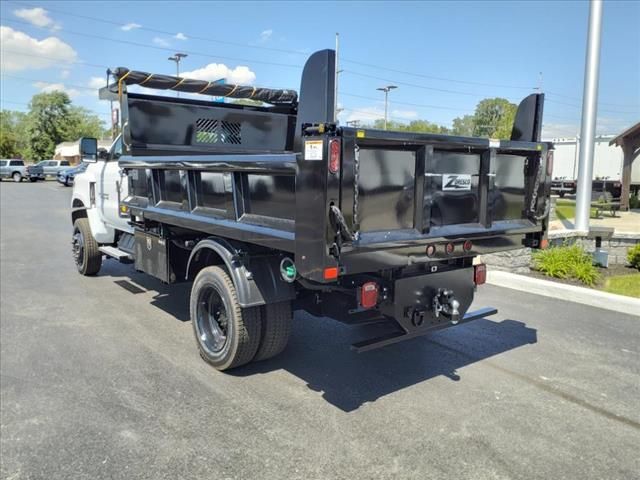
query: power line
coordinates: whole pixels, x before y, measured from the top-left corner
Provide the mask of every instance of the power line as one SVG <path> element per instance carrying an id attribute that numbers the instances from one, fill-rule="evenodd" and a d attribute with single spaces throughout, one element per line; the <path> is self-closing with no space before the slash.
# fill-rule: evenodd
<path id="1" fill-rule="evenodd" d="M 273 47 L 269 47 L 262 45 L 254 45 L 228 41 L 193 35 L 189 34 L 186 38 L 197 40 L 245 48 L 250 48 L 269 51 L 308 56 L 307 52 Z M 61 10 L 56 8 L 51 8 L 47 4 L 47 10 L 68 16 L 78 18 L 95 21 L 120 27 L 126 26 L 121 22 L 79 14 Z M 140 25 L 135 29 L 158 34 L 167 35 L 174 37 L 181 32 L 172 32 L 155 28 Z M 18 5 L 22 5 L 34 7 L 38 7 L 37 5 L 25 2 L 19 2 L 7 0 L 7 3 L 12 3 Z"/>
<path id="2" fill-rule="evenodd" d="M 302 65 L 287 64 L 283 63 L 269 62 L 260 60 L 214 55 L 206 53 L 183 49 L 182 51 L 190 55 L 199 56 L 216 59 L 232 60 L 234 61 L 269 65 L 283 67 L 302 69 Z M 69 34 L 124 44 L 163 51 L 173 53 L 175 49 L 168 47 L 164 47 L 155 45 L 151 45 L 125 40 L 106 37 L 98 35 L 68 30 L 65 29 L 64 32 Z M 26 25 L 41 29 L 46 29 L 46 27 L 41 27 L 33 25 L 29 22 L 12 19 L 4 19 L 3 22 Z"/>
<path id="3" fill-rule="evenodd" d="M 471 85 L 528 90 L 532 90 L 536 87 L 530 87 L 519 85 L 512 85 L 464 80 L 429 75 L 372 64 L 350 59 L 341 59 L 341 61 L 379 70 L 384 70 L 405 75 L 434 80 Z M 187 38 L 243 48 L 251 48 L 260 50 L 299 55 L 305 55 L 309 53 L 295 50 L 247 44 L 188 34 Z M 74 13 L 56 8 L 51 8 L 47 5 L 49 11 L 72 17 L 104 23 L 120 27 L 126 25 L 121 22 L 113 20 Z M 302 65 L 285 64 L 219 56 L 196 52 L 185 52 L 190 54 L 214 58 L 221 58 L 240 61 L 266 64 L 296 68 L 302 68 Z M 140 25 L 137 29 L 158 34 L 168 35 L 174 37 L 179 33 Z M 141 44 L 124 40 L 111 39 L 106 37 L 92 36 L 96 38 L 107 40 L 170 51 L 171 48 Z M 468 92 L 459 92 L 423 86 L 422 87 L 446 93 L 456 93 L 462 95 L 474 95 Z M 548 94 L 577 101 L 582 101 L 577 98 L 553 92 L 545 92 Z M 626 108 L 628 105 L 618 104 L 600 101 L 599 104 Z M 26 2 L 19 2 L 8 0 L 8 3 L 36 7 L 36 5 Z M 614 113 L 637 113 L 609 110 L 602 110 Z M 78 32 L 64 31 L 78 35 L 90 35 Z M 15 20 L 7 20 L 13 22 L 31 25 L 27 22 L 22 22 Z M 394 80 L 393 83 L 401 83 Z M 408 84 L 404 85 L 413 86 Z"/>

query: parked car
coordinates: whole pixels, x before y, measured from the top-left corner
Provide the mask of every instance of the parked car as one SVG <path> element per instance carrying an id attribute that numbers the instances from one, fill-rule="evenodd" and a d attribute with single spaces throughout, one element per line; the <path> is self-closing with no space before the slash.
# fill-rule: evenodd
<path id="1" fill-rule="evenodd" d="M 85 162 L 81 162 L 80 164 L 74 167 L 63 170 L 58 173 L 57 178 L 57 182 L 65 186 L 69 186 L 73 185 L 75 176 L 76 174 L 83 173 L 86 169 L 88 164 Z"/>
<path id="2" fill-rule="evenodd" d="M 67 169 L 72 166 L 68 160 L 43 160 L 34 166 L 42 168 L 42 172 L 38 178 L 44 180 L 48 176 L 57 177 L 58 173 L 63 170 Z"/>
<path id="3" fill-rule="evenodd" d="M 38 164 L 31 164 L 26 167 L 26 171 L 30 181 L 32 182 L 36 182 L 39 180 L 45 180 L 44 170 L 42 165 L 39 164 L 43 162 L 39 162 Z"/>
<path id="4" fill-rule="evenodd" d="M 23 160 L 15 159 L 2 159 L 0 162 L 0 179 L 4 179 L 6 178 L 13 179 L 14 182 L 21 182 L 23 178 L 28 178 L 29 176 L 28 172 Z"/>

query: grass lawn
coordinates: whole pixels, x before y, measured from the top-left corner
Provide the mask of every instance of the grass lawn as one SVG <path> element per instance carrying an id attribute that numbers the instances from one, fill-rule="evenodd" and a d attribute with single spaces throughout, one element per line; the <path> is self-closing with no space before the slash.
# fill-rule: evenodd
<path id="1" fill-rule="evenodd" d="M 564 200 L 558 199 L 556 203 L 556 215 L 558 219 L 563 220 L 575 219 L 575 201 L 569 200 Z M 595 209 L 592 208 L 590 211 L 591 218 L 595 218 Z"/>
<path id="2" fill-rule="evenodd" d="M 611 293 L 623 295 L 640 298 L 640 273 L 636 273 L 638 274 L 624 275 L 611 277 L 606 279 L 603 290 Z"/>

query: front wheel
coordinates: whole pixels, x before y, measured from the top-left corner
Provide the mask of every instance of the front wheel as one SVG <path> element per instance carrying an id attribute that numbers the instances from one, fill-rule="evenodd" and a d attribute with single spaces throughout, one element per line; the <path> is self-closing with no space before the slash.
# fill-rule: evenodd
<path id="1" fill-rule="evenodd" d="M 80 218 L 75 221 L 72 239 L 72 251 L 78 272 L 85 276 L 92 276 L 98 273 L 101 267 L 102 261 L 102 255 L 99 250 L 99 246 L 92 234 L 88 218 Z"/>
<path id="2" fill-rule="evenodd" d="M 30 177 L 29 179 L 31 183 L 36 183 L 38 179 L 36 178 L 34 178 Z"/>
<path id="3" fill-rule="evenodd" d="M 260 307 L 240 308 L 234 284 L 225 270 L 216 266 L 210 266 L 201 270 L 195 278 L 190 297 L 190 314 L 196 339 L 202 358 L 214 367 L 221 371 L 237 367 L 247 363 L 253 359 L 260 344 L 261 326 Z"/>
<path id="4" fill-rule="evenodd" d="M 13 172 L 12 178 L 14 182 L 18 183 L 22 182 L 22 176 L 19 172 L 15 172 L 14 174 Z"/>

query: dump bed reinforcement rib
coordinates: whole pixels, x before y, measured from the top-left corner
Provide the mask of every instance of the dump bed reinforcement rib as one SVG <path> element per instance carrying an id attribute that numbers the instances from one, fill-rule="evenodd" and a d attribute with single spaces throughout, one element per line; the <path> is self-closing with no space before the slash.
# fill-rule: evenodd
<path id="1" fill-rule="evenodd" d="M 394 332 L 378 337 L 359 342 L 352 345 L 351 349 L 359 353 L 379 348 L 413 338 L 424 335 L 430 332 L 451 326 L 451 323 L 445 323 L 428 328 L 421 329 L 403 333 Z M 467 313 L 457 324 L 457 325 L 499 313 L 497 309 L 490 307 L 486 307 L 475 311 Z"/>

